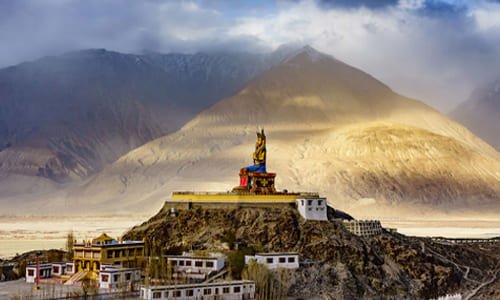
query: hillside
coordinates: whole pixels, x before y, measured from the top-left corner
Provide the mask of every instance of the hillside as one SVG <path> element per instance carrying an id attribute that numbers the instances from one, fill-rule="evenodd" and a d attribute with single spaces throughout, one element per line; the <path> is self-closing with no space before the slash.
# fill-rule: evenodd
<path id="1" fill-rule="evenodd" d="M 447 293 L 460 293 L 467 295 L 482 282 L 488 281 L 499 266 L 498 245 L 484 245 L 480 247 L 469 245 L 444 246 L 427 239 L 410 238 L 394 233 L 386 233 L 370 238 L 361 238 L 353 235 L 345 230 L 339 219 L 328 221 L 304 221 L 293 207 L 278 208 L 198 209 L 188 210 L 179 210 L 177 216 L 171 215 L 168 209 L 164 208 L 149 220 L 135 227 L 124 236 L 125 239 L 147 239 L 147 244 L 167 252 L 197 250 L 226 251 L 223 244 L 228 241 L 238 241 L 240 250 L 234 256 L 242 253 L 291 251 L 299 253 L 301 259 L 310 262 L 297 270 L 288 273 L 283 281 L 289 297 L 312 299 L 422 299 L 436 298 Z M 499 294 L 486 285 L 483 291 L 484 300 Z"/>
<path id="2" fill-rule="evenodd" d="M 461 126 L 420 102 L 397 95 L 386 86 L 369 75 L 310 48 L 306 48 L 294 57 L 264 73 L 253 80 L 236 95 L 222 100 L 200 114 L 175 133 L 158 139 L 128 153 L 86 184 L 70 193 L 74 203 L 89 203 L 102 210 L 110 209 L 154 211 L 173 190 L 229 190 L 238 183 L 237 175 L 240 168 L 250 164 L 256 128 L 264 127 L 268 135 L 268 170 L 277 173 L 277 187 L 291 191 L 317 191 L 326 196 L 334 206 L 350 211 L 356 216 L 424 216 L 429 213 L 473 214 L 477 212 L 500 213 L 500 155 L 495 150 Z"/>
<path id="3" fill-rule="evenodd" d="M 272 53 L 263 54 L 237 53 L 162 54 L 152 53 L 141 55 L 124 54 L 105 50 L 84 50 L 53 57 L 47 57 L 0 70 L 0 196 L 5 197 L 29 194 L 36 196 L 41 193 L 50 191 L 62 184 L 87 178 L 129 151 L 147 142 L 176 130 L 202 110 L 224 97 L 233 94 L 252 78 L 285 58 L 293 50 L 283 47 Z"/>
<path id="4" fill-rule="evenodd" d="M 457 107 L 450 115 L 454 119 L 463 124 L 473 132 L 500 151 L 500 135 L 498 132 L 498 128 L 500 128 L 500 80 L 496 81 L 476 89 L 471 95 L 468 100 Z"/>

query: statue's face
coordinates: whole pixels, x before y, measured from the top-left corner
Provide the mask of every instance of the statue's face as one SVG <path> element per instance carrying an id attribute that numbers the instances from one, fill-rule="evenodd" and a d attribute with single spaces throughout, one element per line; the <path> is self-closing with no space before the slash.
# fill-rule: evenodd
<path id="1" fill-rule="evenodd" d="M 259 135 L 257 141 L 256 145 L 258 146 L 263 144 L 263 139 L 261 135 Z"/>

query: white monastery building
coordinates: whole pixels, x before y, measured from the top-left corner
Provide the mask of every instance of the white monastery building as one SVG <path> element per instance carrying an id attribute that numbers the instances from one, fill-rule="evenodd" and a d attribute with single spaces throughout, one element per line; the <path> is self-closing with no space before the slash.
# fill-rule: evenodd
<path id="1" fill-rule="evenodd" d="M 52 263 L 52 276 L 62 276 L 66 274 L 67 264 L 68 263 L 63 262 L 60 262 L 56 263 Z"/>
<path id="2" fill-rule="evenodd" d="M 296 201 L 296 205 L 299 212 L 302 217 L 307 220 L 313 220 L 326 221 L 328 220 L 327 215 L 327 202 L 326 198 L 297 198 Z"/>
<path id="3" fill-rule="evenodd" d="M 64 275 L 70 275 L 74 274 L 74 264 L 71 262 L 57 262 L 53 263 L 48 263 L 40 264 L 40 279 L 44 279 L 54 277 L 60 277 Z M 36 276 L 36 265 L 26 265 L 26 283 L 34 283 Z"/>
<path id="4" fill-rule="evenodd" d="M 35 270 L 37 269 L 36 265 L 30 265 L 26 266 L 26 282 L 29 283 L 34 283 L 36 278 L 37 271 Z M 46 278 L 50 278 L 52 275 L 52 264 L 40 264 L 40 279 Z"/>
<path id="5" fill-rule="evenodd" d="M 99 288 L 110 289 L 122 288 L 126 287 L 130 287 L 133 283 L 140 282 L 141 279 L 140 270 L 135 268 L 124 268 L 113 266 L 106 265 L 102 265 L 100 269 L 99 276 Z"/>
<path id="6" fill-rule="evenodd" d="M 294 269 L 299 268 L 299 255 L 296 253 L 257 253 L 253 256 L 245 255 L 245 264 L 247 264 L 252 260 L 260 264 L 265 265 L 269 269 L 279 269 L 277 268 Z"/>
<path id="7" fill-rule="evenodd" d="M 172 265 L 174 267 L 174 271 L 179 274 L 183 274 L 184 276 L 202 279 L 207 275 L 219 272 L 224 268 L 225 262 L 225 258 L 218 254 L 211 254 L 208 256 L 202 256 L 196 255 L 189 253 L 184 253 L 181 255 L 166 255 L 167 263 Z"/>
<path id="8" fill-rule="evenodd" d="M 238 281 L 231 281 L 208 283 L 193 284 L 175 285 L 157 286 L 141 287 L 140 292 L 140 299 L 145 299 L 149 300 L 158 299 L 195 300 L 202 299 L 233 300 L 255 300 L 255 284 L 253 281 L 243 280 Z"/>

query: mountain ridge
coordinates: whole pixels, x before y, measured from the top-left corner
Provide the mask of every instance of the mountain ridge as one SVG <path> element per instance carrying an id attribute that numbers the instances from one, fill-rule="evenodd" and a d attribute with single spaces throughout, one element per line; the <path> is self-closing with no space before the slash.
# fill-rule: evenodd
<path id="1" fill-rule="evenodd" d="M 268 54 L 235 53 L 219 54 L 155 54 L 143 55 L 127 54 L 101 49 L 89 49 L 39 59 L 0 70 L 0 174 L 0 178 L 16 175 L 32 177 L 37 181 L 44 178 L 57 184 L 83 179 L 98 172 L 105 166 L 130 150 L 155 138 L 174 131 L 200 111 L 220 98 L 231 94 L 254 76 L 286 57 L 286 51 L 282 50 Z"/>
<path id="2" fill-rule="evenodd" d="M 397 215 L 400 210 L 411 211 L 415 209 L 426 212 L 441 211 L 499 211 L 500 187 L 500 166 L 499 153 L 458 124 L 422 103 L 396 94 L 388 87 L 367 74 L 330 58 L 318 62 L 300 54 L 294 58 L 274 67 L 251 81 L 237 94 L 220 101 L 198 115 L 177 132 L 157 139 L 124 155 L 85 185 L 70 193 L 71 197 L 85 199 L 103 207 L 117 201 L 129 209 L 151 205 L 155 207 L 174 190 L 230 190 L 237 182 L 237 169 L 250 163 L 242 153 L 251 152 L 254 128 L 265 127 L 268 134 L 268 170 L 278 172 L 277 185 L 288 190 L 306 190 L 319 191 L 342 209 L 353 210 L 359 214 L 365 211 L 382 212 L 376 207 L 395 208 L 387 214 Z M 376 159 L 370 158 L 371 153 L 381 153 Z M 363 149 L 363 153 L 352 156 L 358 149 Z M 354 146 L 352 140 L 359 140 L 361 144 Z M 344 140 L 337 139 L 344 134 Z"/>
<path id="3" fill-rule="evenodd" d="M 455 110 L 450 113 L 450 117 L 465 125 L 466 127 L 489 143 L 498 150 L 500 150 L 500 136 L 496 130 L 496 129 L 500 127 L 500 80 L 497 80 L 475 89 L 467 100 L 458 106 Z"/>

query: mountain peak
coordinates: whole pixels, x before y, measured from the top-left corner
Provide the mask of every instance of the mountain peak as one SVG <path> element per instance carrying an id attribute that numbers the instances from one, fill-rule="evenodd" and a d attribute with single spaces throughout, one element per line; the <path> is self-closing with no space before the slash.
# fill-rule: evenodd
<path id="1" fill-rule="evenodd" d="M 309 59 L 313 61 L 317 61 L 321 59 L 321 58 L 325 58 L 329 56 L 325 54 L 318 51 L 312 47 L 308 45 L 304 45 L 300 50 L 298 55 L 302 54 L 306 54 Z"/>

